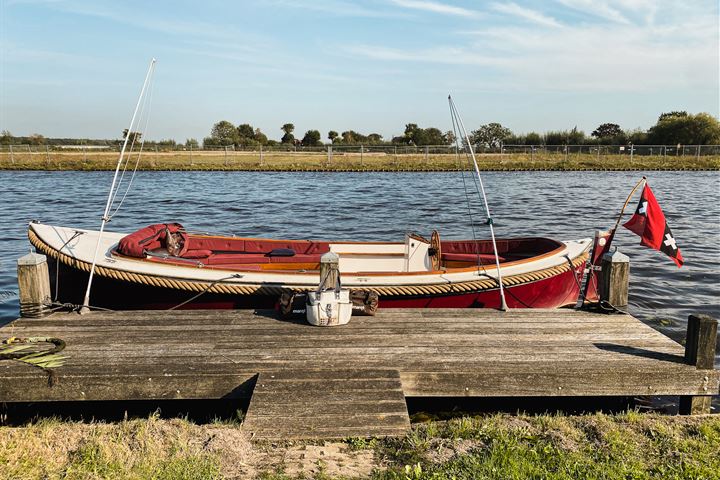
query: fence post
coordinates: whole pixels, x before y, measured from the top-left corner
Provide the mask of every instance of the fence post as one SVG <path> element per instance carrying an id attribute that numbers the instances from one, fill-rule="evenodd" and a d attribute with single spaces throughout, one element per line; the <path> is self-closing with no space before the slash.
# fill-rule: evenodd
<path id="1" fill-rule="evenodd" d="M 708 315 L 698 314 L 689 316 L 685 344 L 685 362 L 690 365 L 694 365 L 697 369 L 712 370 L 714 367 L 718 321 Z M 693 396 L 680 396 L 679 413 L 684 415 L 703 414 L 710 414 L 712 394 L 718 392 L 709 392 L 707 383 L 710 376 L 706 375 L 704 379 L 703 391 L 707 395 Z"/>
<path id="2" fill-rule="evenodd" d="M 190 166 L 193 166 L 193 155 L 192 144 L 189 144 L 190 158 Z"/>
<path id="3" fill-rule="evenodd" d="M 46 145 L 46 166 L 49 166 L 50 161 L 49 152 L 49 145 Z"/>
<path id="4" fill-rule="evenodd" d="M 601 147 L 598 143 L 597 152 L 597 159 L 599 163 L 600 160 L 600 151 Z"/>
<path id="5" fill-rule="evenodd" d="M 429 146 L 426 145 L 425 148 L 425 163 L 428 164 L 429 164 Z"/>
<path id="6" fill-rule="evenodd" d="M 630 143 L 630 159 L 631 163 L 632 163 L 634 155 L 634 144 L 632 143 Z"/>
<path id="7" fill-rule="evenodd" d="M 360 146 L 360 160 L 361 166 L 363 163 L 363 154 L 364 148 L 362 144 Z"/>
<path id="8" fill-rule="evenodd" d="M 328 165 L 331 163 L 333 155 L 333 149 L 332 145 L 329 145 L 327 148 L 327 163 Z"/>
<path id="9" fill-rule="evenodd" d="M 16 163 L 14 161 L 13 148 L 12 143 L 10 146 L 9 144 L 9 149 L 11 162 L 12 164 Z"/>
<path id="10" fill-rule="evenodd" d="M 697 145 L 696 157 L 698 161 L 700 158 L 700 150 L 701 146 L 699 145 Z"/>
<path id="11" fill-rule="evenodd" d="M 260 165 L 261 167 L 264 163 L 264 153 L 262 144 L 261 143 L 259 152 L 260 160 Z"/>
<path id="12" fill-rule="evenodd" d="M 398 163 L 397 150 L 397 146 L 394 146 L 394 159 L 396 167 L 397 167 Z"/>
<path id="13" fill-rule="evenodd" d="M 533 146 L 535 145 L 531 146 L 530 152 L 531 158 L 531 162 L 535 161 L 534 160 L 534 153 L 535 147 Z"/>

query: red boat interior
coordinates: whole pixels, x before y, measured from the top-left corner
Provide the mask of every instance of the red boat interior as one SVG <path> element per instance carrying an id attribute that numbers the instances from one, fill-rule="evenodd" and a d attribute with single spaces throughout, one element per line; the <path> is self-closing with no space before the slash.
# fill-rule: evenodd
<path id="1" fill-rule="evenodd" d="M 116 249 L 115 254 L 157 262 L 186 265 L 191 264 L 235 270 L 318 270 L 321 255 L 330 251 L 330 245 L 348 245 L 354 242 L 336 242 L 301 240 L 278 240 L 187 234 L 180 224 L 156 224 L 142 229 L 123 238 Z M 473 268 L 479 263 L 492 265 L 495 261 L 491 240 L 448 240 L 441 242 L 441 268 Z M 550 253 L 562 247 L 562 243 L 546 238 L 522 238 L 496 241 L 501 263 L 520 261 Z M 356 245 L 368 245 L 357 241 Z"/>

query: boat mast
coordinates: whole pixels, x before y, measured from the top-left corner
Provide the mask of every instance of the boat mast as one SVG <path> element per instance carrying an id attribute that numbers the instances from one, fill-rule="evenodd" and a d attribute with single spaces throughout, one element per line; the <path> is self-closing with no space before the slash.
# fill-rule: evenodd
<path id="1" fill-rule="evenodd" d="M 109 220 L 109 213 L 113 202 L 119 170 L 125 156 L 125 152 L 135 124 L 135 120 L 150 79 L 154 70 L 156 59 L 152 58 L 133 114 L 130 123 L 119 157 L 114 174 L 111 186 L 102 219 L 95 249 L 84 299 L 79 313 L 87 313 L 89 310 L 90 293 L 102 236 L 106 224 Z"/>
<path id="2" fill-rule="evenodd" d="M 448 97 L 451 114 L 456 119 L 462 135 L 466 143 L 472 159 L 474 167 L 479 183 L 486 213 L 487 219 L 486 224 L 489 225 L 497 270 L 497 279 L 499 286 L 500 297 L 501 303 L 500 310 L 507 311 L 508 309 L 505 297 L 499 258 L 494 231 L 493 222 L 490 212 L 479 168 L 473 148 L 461 117 L 450 95 Z"/>

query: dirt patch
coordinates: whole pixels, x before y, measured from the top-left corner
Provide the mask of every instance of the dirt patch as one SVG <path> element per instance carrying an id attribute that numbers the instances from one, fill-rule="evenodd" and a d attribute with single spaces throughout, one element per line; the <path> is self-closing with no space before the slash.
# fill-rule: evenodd
<path id="1" fill-rule="evenodd" d="M 436 442 L 428 449 L 427 456 L 428 461 L 439 464 L 444 463 L 457 456 L 463 455 L 475 450 L 483 448 L 485 444 L 479 440 L 463 439 L 447 440 L 443 439 Z"/>
<path id="2" fill-rule="evenodd" d="M 258 474 L 257 467 L 261 455 L 253 446 L 246 432 L 236 428 L 222 427 L 205 427 L 206 439 L 203 446 L 205 450 L 218 456 L 223 477 L 230 479 L 253 478 Z"/>
<path id="3" fill-rule="evenodd" d="M 376 466 L 373 450 L 349 450 L 347 444 L 338 442 L 327 442 L 321 445 L 306 445 L 289 447 L 284 453 L 283 460 L 285 474 L 290 476 L 307 475 L 314 476 L 320 474 L 324 474 L 331 477 L 340 476 L 356 478 L 364 478 L 369 477 Z"/>

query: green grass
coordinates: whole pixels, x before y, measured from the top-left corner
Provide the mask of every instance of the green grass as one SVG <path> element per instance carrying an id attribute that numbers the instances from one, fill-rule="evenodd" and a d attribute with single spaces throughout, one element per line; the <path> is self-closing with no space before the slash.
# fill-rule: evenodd
<path id="1" fill-rule="evenodd" d="M 416 424 L 405 437 L 394 439 L 370 439 L 354 438 L 332 443 L 335 457 L 314 458 L 311 453 L 327 446 L 300 442 L 252 444 L 237 423 L 196 425 L 184 420 L 161 420 L 155 417 L 112 424 L 95 423 L 89 424 L 47 420 L 21 427 L 0 427 L 0 479 L 185 479 L 262 478 L 267 480 L 365 478 L 384 480 L 443 479 L 662 479 L 720 479 L 720 416 L 679 417 L 630 412 L 616 415 L 594 414 L 581 416 L 505 414 L 455 418 L 447 421 Z M 364 470 L 348 469 L 360 456 L 365 462 Z M 298 462 L 307 462 L 298 469 Z"/>
<path id="2" fill-rule="evenodd" d="M 458 168 L 457 158 L 453 155 L 430 154 L 426 159 L 425 155 L 372 153 L 361 155 L 357 153 L 335 153 L 329 163 L 325 153 L 283 152 L 266 152 L 261 160 L 258 152 L 230 152 L 227 156 L 221 152 L 164 152 L 156 153 L 151 151 L 144 153 L 138 166 L 142 170 L 259 170 L 282 171 L 308 170 L 341 171 L 345 170 L 394 171 L 454 170 Z M 720 156 L 634 156 L 632 161 L 628 155 L 614 155 L 574 154 L 537 154 L 532 156 L 522 153 L 500 155 L 496 154 L 478 155 L 479 167 L 484 170 L 691 170 L 720 170 Z M 111 152 L 91 152 L 86 154 L 75 152 L 16 152 L 11 159 L 8 152 L 0 152 L 0 169 L 11 170 L 113 170 L 119 154 Z M 131 168 L 135 161 L 133 156 Z"/>

